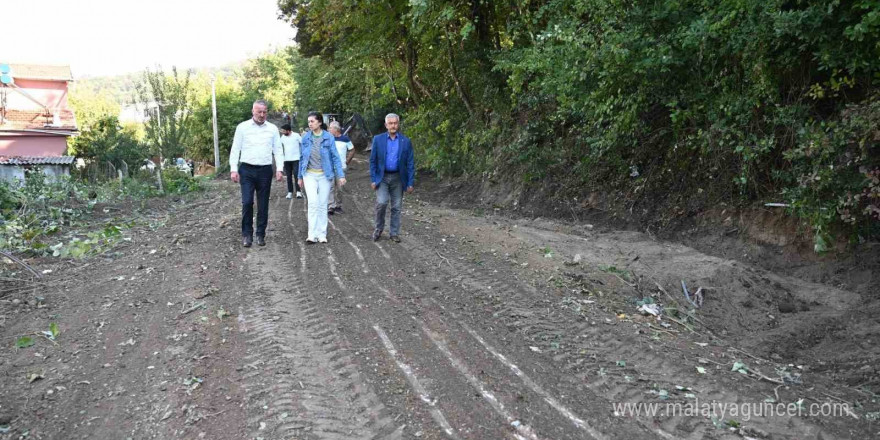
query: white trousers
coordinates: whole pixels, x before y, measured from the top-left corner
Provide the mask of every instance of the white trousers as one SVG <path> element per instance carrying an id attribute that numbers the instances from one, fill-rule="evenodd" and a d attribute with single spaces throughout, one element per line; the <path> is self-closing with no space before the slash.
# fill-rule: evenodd
<path id="1" fill-rule="evenodd" d="M 303 179 L 308 205 L 307 220 L 308 218 L 308 238 L 313 240 L 326 239 L 327 233 L 328 219 L 327 208 L 331 182 L 322 174 L 303 173 Z"/>

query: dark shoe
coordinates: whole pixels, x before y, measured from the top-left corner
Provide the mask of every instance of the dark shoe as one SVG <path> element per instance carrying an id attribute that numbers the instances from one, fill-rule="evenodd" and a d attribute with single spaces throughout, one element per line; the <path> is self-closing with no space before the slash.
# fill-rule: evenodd
<path id="1" fill-rule="evenodd" d="M 378 241 L 381 235 L 382 231 L 378 229 L 375 229 L 372 235 L 372 240 L 374 241 Z"/>
<path id="2" fill-rule="evenodd" d="M 335 213 L 337 213 L 342 214 L 343 212 L 343 211 L 342 207 L 338 207 L 334 208 Z"/>
<path id="3" fill-rule="evenodd" d="M 330 208 L 332 209 L 328 209 L 328 215 L 334 215 L 335 212 L 334 209 Z"/>
<path id="4" fill-rule="evenodd" d="M 252 246 L 253 239 L 249 236 L 247 236 L 242 238 L 242 243 L 243 247 L 248 248 Z"/>
<path id="5" fill-rule="evenodd" d="M 396 243 L 400 243 L 401 241 L 400 237 L 396 235 L 390 237 L 391 240 Z"/>
<path id="6" fill-rule="evenodd" d="M 256 238 L 256 242 L 258 246 L 266 246 L 265 237 L 261 236 L 257 236 Z"/>

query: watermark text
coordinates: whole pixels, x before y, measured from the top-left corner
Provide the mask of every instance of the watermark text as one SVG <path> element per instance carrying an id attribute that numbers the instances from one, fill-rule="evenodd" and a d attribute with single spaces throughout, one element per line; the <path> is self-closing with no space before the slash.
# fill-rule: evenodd
<path id="1" fill-rule="evenodd" d="M 699 399 L 695 399 L 685 402 L 665 402 L 611 403 L 614 415 L 620 417 L 654 417 L 658 416 L 675 417 L 696 417 L 715 418 L 721 420 L 732 418 L 747 421 L 754 417 L 761 418 L 786 417 L 837 417 L 854 415 L 848 403 L 841 402 L 809 403 L 802 401 L 788 403 L 774 402 L 745 402 L 737 403 L 712 401 L 703 401 Z"/>

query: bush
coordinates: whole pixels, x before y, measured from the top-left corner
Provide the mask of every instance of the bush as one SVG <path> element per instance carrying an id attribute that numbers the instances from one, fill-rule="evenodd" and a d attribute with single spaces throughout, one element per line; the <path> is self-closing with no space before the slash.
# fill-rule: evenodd
<path id="1" fill-rule="evenodd" d="M 142 163 L 149 155 L 145 147 L 137 140 L 137 136 L 132 127 L 122 127 L 116 116 L 104 116 L 93 122 L 91 126 L 83 127 L 82 133 L 71 141 L 69 153 L 90 162 L 99 163 L 111 162 L 115 165 L 125 162 L 131 166 Z"/>
<path id="2" fill-rule="evenodd" d="M 22 195 L 16 187 L 8 182 L 0 180 L 0 216 L 4 219 L 14 211 L 20 207 Z"/>
<path id="3" fill-rule="evenodd" d="M 203 190 L 203 188 L 199 180 L 193 177 L 188 173 L 180 170 L 175 167 L 168 167 L 163 169 L 163 174 L 162 172 L 164 189 L 168 194 L 177 194 Z"/>
<path id="4" fill-rule="evenodd" d="M 65 225 L 73 225 L 80 212 L 76 207 L 78 203 L 77 198 L 83 196 L 84 192 L 74 184 L 72 180 L 63 176 L 48 181 L 39 170 L 28 174 L 23 184 L 13 183 L 0 183 L 0 196 L 7 199 L 3 211 L 3 221 L 0 225 L 0 249 L 21 250 L 31 249 L 38 251 L 44 250 L 47 246 L 43 241 L 45 237 L 56 233 Z"/>
<path id="5" fill-rule="evenodd" d="M 798 144 L 784 153 L 791 164 L 791 170 L 787 176 L 789 183 L 784 192 L 795 213 L 809 221 L 815 232 L 815 249 L 820 252 L 825 251 L 836 233 L 844 233 L 853 241 L 862 240 L 867 237 L 880 235 L 880 140 L 880 96 L 876 96 L 858 105 L 852 105 L 842 112 L 840 119 L 810 123 L 800 131 Z"/>
<path id="6" fill-rule="evenodd" d="M 28 175 L 23 185 L 0 182 L 0 211 L 2 218 L 0 225 L 0 249 L 41 254 L 51 253 L 56 256 L 67 257 L 78 257 L 105 249 L 121 239 L 117 226 L 105 225 L 101 231 L 80 233 L 80 229 L 87 226 L 86 216 L 98 202 L 107 203 L 125 200 L 141 200 L 162 195 L 158 190 L 154 175 L 147 180 L 127 178 L 120 183 L 117 179 L 95 184 L 62 176 L 47 180 L 40 172 Z M 165 169 L 166 194 L 179 194 L 203 189 L 200 182 L 175 168 Z M 72 237 L 68 244 L 58 243 L 49 248 L 50 242 L 59 240 L 56 236 L 63 232 Z"/>

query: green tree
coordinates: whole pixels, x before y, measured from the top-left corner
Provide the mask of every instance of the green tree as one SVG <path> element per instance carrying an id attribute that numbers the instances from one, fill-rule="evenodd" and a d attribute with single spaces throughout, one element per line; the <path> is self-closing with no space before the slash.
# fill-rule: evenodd
<path id="1" fill-rule="evenodd" d="M 252 104 L 257 98 L 253 95 L 247 93 L 237 84 L 220 78 L 216 83 L 216 96 L 218 127 L 218 142 L 221 159 L 221 163 L 228 163 L 228 156 L 236 126 L 241 122 L 251 117 L 251 110 Z M 214 158 L 213 137 L 213 121 L 210 92 L 207 96 L 203 96 L 194 106 L 192 118 L 193 128 L 193 139 L 190 153 L 193 158 L 212 162 Z"/>
<path id="2" fill-rule="evenodd" d="M 174 66 L 170 74 L 165 74 L 159 67 L 155 72 L 147 68 L 143 74 L 143 82 L 136 84 L 135 100 L 139 105 L 152 111 L 152 116 L 145 122 L 145 135 L 153 153 L 159 157 L 161 171 L 165 157 L 176 157 L 181 155 L 186 151 L 186 146 L 191 139 L 192 131 L 191 123 L 193 99 L 193 91 L 190 80 L 192 75 L 191 69 L 180 75 Z M 160 190 L 162 190 L 161 172 L 158 173 Z"/>
<path id="3" fill-rule="evenodd" d="M 293 72 L 295 52 L 291 47 L 273 52 L 265 53 L 248 61 L 244 69 L 242 88 L 247 95 L 259 97 L 268 101 L 272 110 L 291 112 L 296 88 Z"/>
<path id="4" fill-rule="evenodd" d="M 296 27 L 299 58 L 293 59 L 297 109 L 366 113 L 379 125 L 382 113 L 391 110 L 403 115 L 403 130 L 413 138 L 422 166 L 444 174 L 483 178 L 507 175 L 526 190 L 548 189 L 552 196 L 570 199 L 603 188 L 631 213 L 671 210 L 683 217 L 724 203 L 736 205 L 783 199 L 822 236 L 831 228 L 880 238 L 875 179 L 880 173 L 879 136 L 871 135 L 880 96 L 880 14 L 877 0 L 829 1 L 745 0 L 709 2 L 702 0 L 636 0 L 624 3 L 601 0 L 384 0 L 364 3 L 345 0 L 278 0 L 282 18 Z"/>
<path id="5" fill-rule="evenodd" d="M 96 122 L 109 116 L 118 116 L 120 112 L 121 106 L 109 92 L 105 90 L 96 91 L 87 87 L 80 87 L 77 83 L 70 89 L 69 103 L 76 117 L 78 127 L 83 130 L 93 126 Z"/>
<path id="6" fill-rule="evenodd" d="M 86 160 L 97 162 L 110 162 L 119 167 L 121 162 L 125 162 L 129 167 L 139 167 L 143 160 L 149 157 L 149 152 L 137 141 L 136 134 L 130 129 L 123 128 L 119 123 L 116 116 L 105 116 L 93 122 L 91 126 L 83 130 L 79 136 L 75 137 L 70 148 L 70 153 Z"/>

